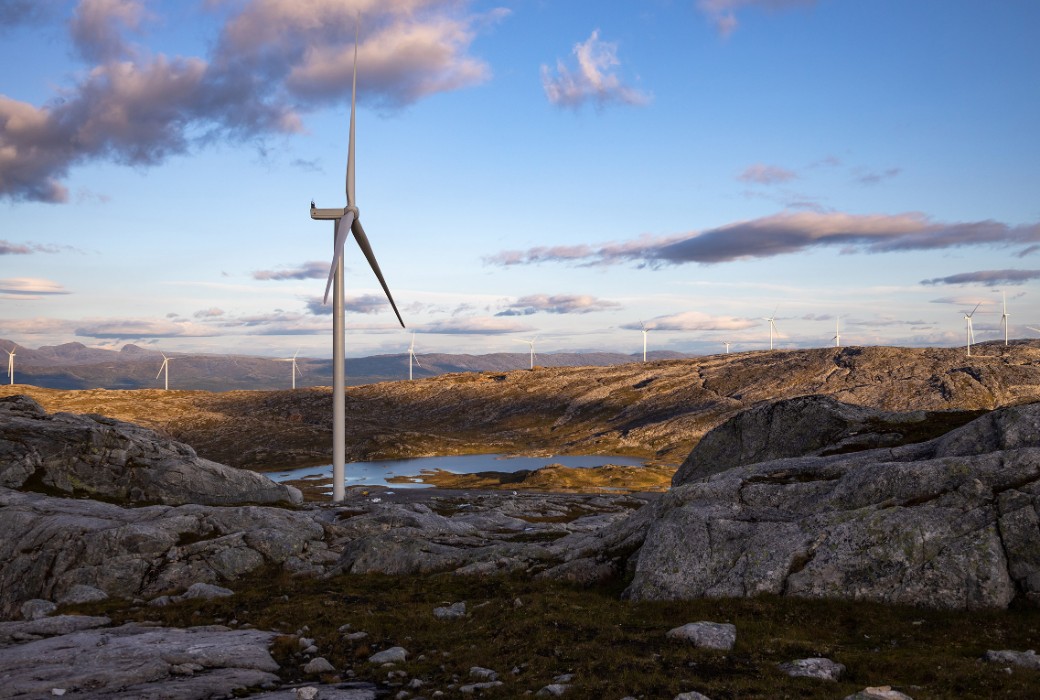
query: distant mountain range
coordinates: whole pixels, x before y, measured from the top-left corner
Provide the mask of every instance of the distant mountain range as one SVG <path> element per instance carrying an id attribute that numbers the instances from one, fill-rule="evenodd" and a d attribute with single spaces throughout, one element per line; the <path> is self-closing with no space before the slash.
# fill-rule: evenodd
<path id="1" fill-rule="evenodd" d="M 155 378 L 162 364 L 162 353 L 129 343 L 118 350 L 92 348 L 77 342 L 31 349 L 0 338 L 0 350 L 15 349 L 15 383 L 57 389 L 138 389 L 163 387 L 163 377 Z M 275 358 L 244 355 L 169 353 L 170 389 L 215 391 L 287 389 L 291 386 L 291 364 Z M 412 368 L 415 379 L 452 373 L 489 371 L 500 372 L 526 368 L 530 361 L 529 353 L 522 352 L 479 355 L 434 353 L 417 355 L 423 366 Z M 346 359 L 346 378 L 349 386 L 408 379 L 408 355 L 403 353 Z M 587 366 L 612 366 L 641 360 L 641 354 L 592 353 L 536 353 L 536 365 L 547 367 Z M 303 376 L 297 375 L 296 387 L 329 386 L 332 382 L 332 360 L 299 357 L 296 362 Z M 657 351 L 648 353 L 648 360 L 679 359 L 688 356 L 677 352 Z M 9 379 L 4 371 L 2 382 L 7 383 Z"/>

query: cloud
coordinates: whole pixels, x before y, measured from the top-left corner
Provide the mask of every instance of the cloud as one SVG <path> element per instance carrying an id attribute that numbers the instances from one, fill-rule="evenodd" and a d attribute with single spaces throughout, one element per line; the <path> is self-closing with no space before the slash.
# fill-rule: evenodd
<path id="1" fill-rule="evenodd" d="M 883 181 L 896 177 L 902 172 L 902 168 L 895 167 L 880 171 L 872 171 L 861 168 L 856 168 L 853 172 L 856 181 L 865 185 L 875 185 L 879 184 Z"/>
<path id="2" fill-rule="evenodd" d="M 74 334 L 79 337 L 119 340 L 137 340 L 155 338 L 190 337 L 210 337 L 219 335 L 219 331 L 199 325 L 144 319 L 115 320 L 89 321 L 75 329 Z"/>
<path id="3" fill-rule="evenodd" d="M 508 305 L 507 309 L 494 315 L 499 316 L 513 316 L 530 315 L 540 312 L 559 314 L 581 314 L 615 308 L 620 308 L 620 304 L 586 295 L 551 295 L 538 294 L 521 297 L 514 302 Z"/>
<path id="4" fill-rule="evenodd" d="M 329 263 L 321 261 L 308 261 L 295 268 L 272 270 L 261 270 L 253 272 L 253 278 L 259 280 L 293 280 L 316 279 L 326 279 L 329 274 Z"/>
<path id="5" fill-rule="evenodd" d="M 697 0 L 697 8 L 714 23 L 718 32 L 724 36 L 729 36 L 738 26 L 736 11 L 746 7 L 756 7 L 771 10 L 780 10 L 798 7 L 808 7 L 814 5 L 817 0 Z"/>
<path id="6" fill-rule="evenodd" d="M 922 280 L 920 284 L 929 285 L 945 284 L 949 285 L 972 284 L 982 284 L 987 286 L 1008 285 L 1020 285 L 1036 279 L 1040 279 L 1040 270 L 1006 269 L 1002 270 L 988 270 L 956 274 L 951 276 Z"/>
<path id="7" fill-rule="evenodd" d="M 485 317 L 468 317 L 464 318 L 454 318 L 432 322 L 416 329 L 418 332 L 435 334 L 488 335 L 496 335 L 532 331 L 532 327 L 499 318 Z"/>
<path id="8" fill-rule="evenodd" d="M 70 293 L 59 284 L 49 280 L 34 278 L 9 278 L 0 280 L 0 294 L 34 298 L 43 295 L 64 295 Z"/>
<path id="9" fill-rule="evenodd" d="M 226 313 L 222 309 L 215 307 L 210 308 L 197 311 L 192 315 L 196 318 L 215 318 L 223 316 Z"/>
<path id="10" fill-rule="evenodd" d="M 764 185 L 769 185 L 783 183 L 798 178 L 797 174 L 793 171 L 776 166 L 772 166 L 763 164 L 755 164 L 748 167 L 738 176 L 738 180 L 750 183 Z"/>
<path id="11" fill-rule="evenodd" d="M 503 266 L 549 262 L 564 262 L 581 265 L 606 265 L 630 262 L 653 267 L 669 264 L 699 263 L 714 264 L 744 259 L 765 258 L 798 252 L 817 247 L 839 247 L 842 253 L 884 253 L 920 250 L 934 250 L 965 246 L 987 246 L 1003 248 L 1040 242 L 1040 223 L 1014 226 L 991 220 L 949 223 L 934 222 L 923 214 L 911 213 L 896 215 L 856 215 L 833 212 L 807 212 L 787 212 L 753 220 L 740 222 L 696 233 L 665 237 L 642 236 L 632 240 L 595 246 L 537 247 L 524 251 L 506 251 L 485 258 L 485 263 Z"/>
<path id="12" fill-rule="evenodd" d="M 359 100 L 392 108 L 403 107 L 429 95 L 479 84 L 491 76 L 487 64 L 466 54 L 477 30 L 506 14 L 498 9 L 484 14 L 468 13 L 468 0 L 356 0 L 347 3 L 340 0 L 254 0 L 242 3 L 209 3 L 232 8 L 209 56 L 166 56 L 129 43 L 126 37 L 150 19 L 141 0 L 80 0 L 69 26 L 71 40 L 89 65 L 51 101 L 39 106 L 0 95 L 0 200 L 60 203 L 70 199 L 63 181 L 72 167 L 85 162 L 106 161 L 135 166 L 155 166 L 169 157 L 219 141 L 261 143 L 269 136 L 302 132 L 302 111 L 348 103 L 354 52 L 346 38 L 353 34 L 358 10 L 363 12 L 365 24 L 359 51 Z M 26 12 L 18 2 L 5 10 L 13 23 Z"/>
<path id="13" fill-rule="evenodd" d="M 383 312 L 391 309 L 389 302 L 386 297 L 374 294 L 368 294 L 357 297 L 347 297 L 344 301 L 344 309 L 348 312 L 367 314 L 374 314 Z M 316 315 L 332 315 L 333 302 L 324 303 L 322 297 L 312 297 L 305 302 L 310 313 Z"/>
<path id="14" fill-rule="evenodd" d="M 7 29 L 13 28 L 22 25 L 30 24 L 39 21 L 46 12 L 52 9 L 39 0 L 4 0 L 0 5 L 0 33 Z"/>
<path id="15" fill-rule="evenodd" d="M 731 316 L 713 316 L 706 313 L 695 311 L 690 311 L 656 317 L 644 323 L 647 330 L 656 331 L 705 331 L 728 330 L 741 330 L 753 327 L 758 325 L 758 320 L 736 318 Z M 635 330 L 641 330 L 643 326 L 637 323 L 631 323 L 620 326 L 624 329 Z"/>
<path id="16" fill-rule="evenodd" d="M 610 70 L 620 65 L 617 55 L 617 44 L 599 40 L 599 30 L 595 29 L 585 42 L 577 43 L 572 50 L 578 62 L 576 72 L 569 68 L 562 61 L 558 61 L 555 73 L 546 65 L 541 66 L 543 88 L 550 102 L 554 105 L 577 108 L 590 100 L 600 107 L 613 103 L 635 105 L 645 105 L 651 100 L 649 95 L 623 84 L 618 76 Z"/>

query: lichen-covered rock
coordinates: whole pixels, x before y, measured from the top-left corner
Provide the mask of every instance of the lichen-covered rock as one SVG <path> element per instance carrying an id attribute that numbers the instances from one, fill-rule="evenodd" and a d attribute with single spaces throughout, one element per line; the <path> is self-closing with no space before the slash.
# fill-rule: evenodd
<path id="1" fill-rule="evenodd" d="M 1037 526 L 1040 498 L 1040 403 L 999 409 L 930 442 L 846 454 L 782 459 L 736 468 L 673 489 L 655 504 L 651 524 L 635 566 L 635 577 L 626 594 L 634 598 L 660 599 L 755 595 L 761 593 L 818 598 L 842 598 L 946 608 L 1004 607 L 1018 594 L 1040 601 L 1040 530 Z"/>
<path id="2" fill-rule="evenodd" d="M 59 493 L 132 503 L 186 504 L 301 503 L 303 498 L 296 488 L 275 483 L 265 476 L 246 470 L 236 469 L 201 458 L 187 445 L 164 438 L 153 431 L 133 424 L 97 415 L 48 414 L 31 398 L 16 395 L 0 398 L 0 486 Z"/>

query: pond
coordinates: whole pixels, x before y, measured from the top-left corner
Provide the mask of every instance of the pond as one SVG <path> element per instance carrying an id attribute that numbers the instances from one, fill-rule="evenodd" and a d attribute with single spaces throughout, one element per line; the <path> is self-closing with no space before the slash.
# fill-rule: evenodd
<path id="1" fill-rule="evenodd" d="M 546 457 L 526 457 L 497 454 L 431 457 L 346 463 L 346 486 L 365 485 L 391 485 L 395 488 L 430 488 L 430 484 L 416 483 L 389 483 L 386 478 L 398 476 L 417 476 L 424 470 L 442 470 L 458 474 L 470 474 L 488 471 L 513 473 L 517 471 L 538 469 L 550 464 L 559 464 L 575 468 L 588 468 L 611 464 L 623 466 L 644 466 L 645 460 L 632 457 L 608 455 L 557 455 Z M 267 473 L 266 475 L 277 482 L 305 479 L 332 479 L 332 464 Z"/>

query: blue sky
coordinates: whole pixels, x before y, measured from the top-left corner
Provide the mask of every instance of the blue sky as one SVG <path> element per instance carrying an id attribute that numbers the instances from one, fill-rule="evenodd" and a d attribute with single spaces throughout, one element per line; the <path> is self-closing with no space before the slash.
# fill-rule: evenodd
<path id="1" fill-rule="evenodd" d="M 405 351 L 414 329 L 417 352 L 525 352 L 520 340 L 538 336 L 537 350 L 641 351 L 640 321 L 650 327 L 649 348 L 699 353 L 766 348 L 767 318 L 775 312 L 779 348 L 831 345 L 839 315 L 842 344 L 953 345 L 964 342 L 964 314 L 981 302 L 973 320 L 977 341 L 1001 338 L 1001 293 L 1006 295 L 1011 337 L 1036 337 L 1026 326 L 1040 326 L 1040 87 L 1039 4 L 1031 0 L 874 0 L 475 1 L 455 0 L 0 0 L 0 336 L 30 347 L 73 341 L 114 348 L 130 342 L 171 351 L 330 356 L 331 315 L 320 303 L 331 252 L 332 224 L 310 221 L 308 206 L 342 207 L 354 19 L 361 11 L 356 195 L 366 230 L 409 331 L 401 330 L 353 241 L 347 245 L 348 356 Z"/>

